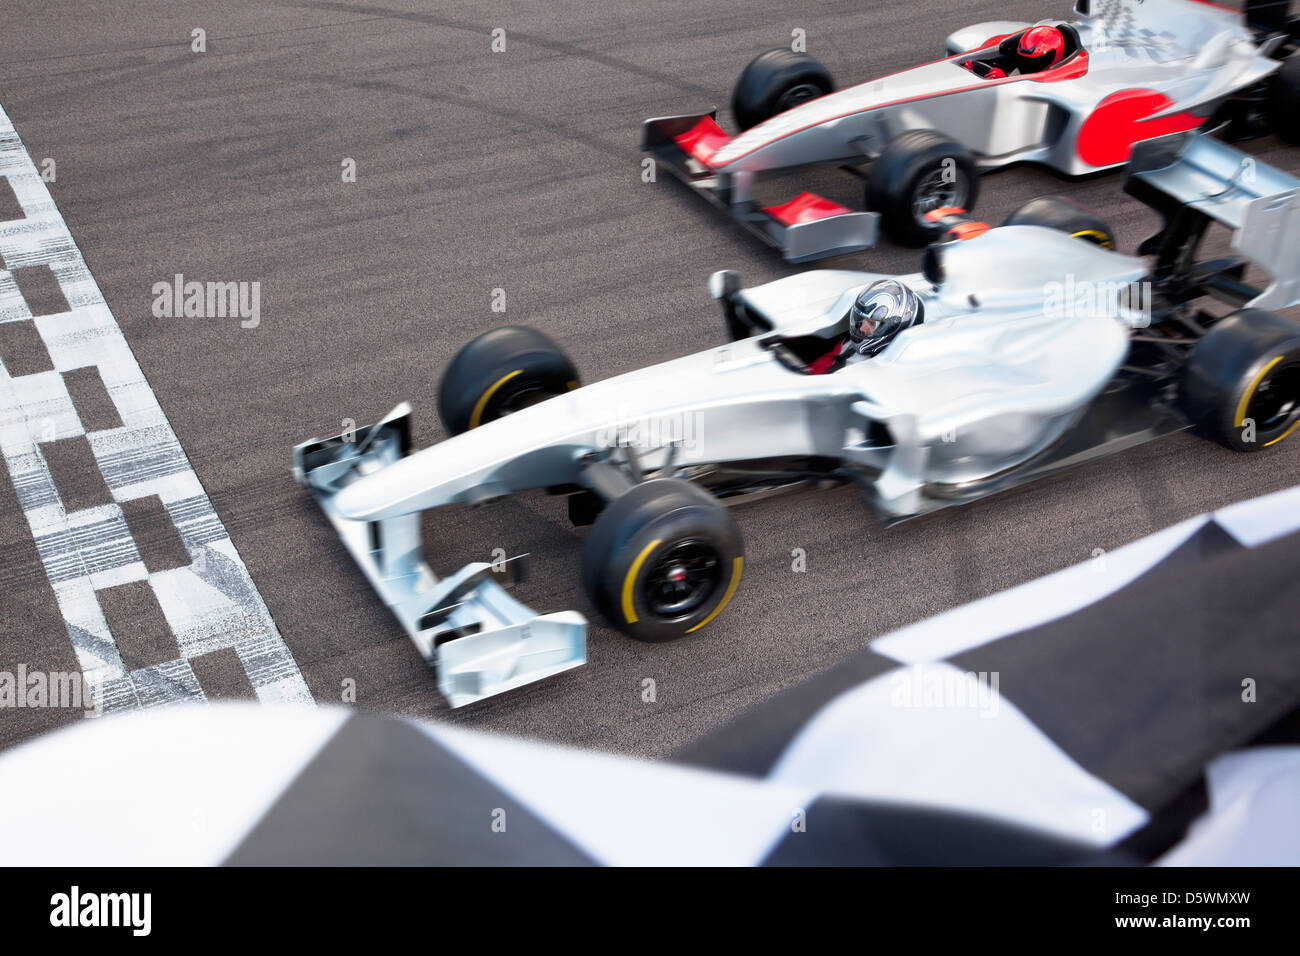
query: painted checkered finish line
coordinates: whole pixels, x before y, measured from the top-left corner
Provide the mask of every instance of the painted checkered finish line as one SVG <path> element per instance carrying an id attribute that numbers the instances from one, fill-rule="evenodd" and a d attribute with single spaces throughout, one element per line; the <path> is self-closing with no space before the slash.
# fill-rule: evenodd
<path id="1" fill-rule="evenodd" d="M 52 361 L 53 370 L 14 376 L 0 353 L 0 448 L 83 673 L 99 691 L 104 710 L 110 712 L 206 698 L 190 660 L 215 651 L 233 649 L 260 701 L 311 703 L 308 687 L 156 399 L 42 179 L 6 113 L 0 107 L 0 176 L 7 180 L 25 216 L 0 223 L 0 323 L 32 323 Z M 143 580 L 151 588 L 181 655 L 173 660 L 128 670 L 101 607 L 100 596 L 108 589 Z M 69 439 L 86 442 L 112 497 L 100 505 L 68 509 L 44 450 Z M 156 498 L 178 534 L 189 559 L 168 567 L 147 567 L 123 513 L 122 504 Z M 65 374 L 95 369 L 120 418 L 120 426 L 88 431 L 66 385 Z M 42 267 L 48 267 L 67 305 L 66 311 L 34 316 L 14 274 Z"/>
<path id="2" fill-rule="evenodd" d="M 0 755 L 0 775 L 17 781 L 0 837 L 11 862 L 56 865 L 191 864 L 391 865 L 508 863 L 537 865 L 1110 864 L 1280 865 L 1300 862 L 1300 647 L 1295 638 L 1300 611 L 1300 487 L 1187 521 L 1106 555 L 1106 567 L 1086 563 L 885 635 L 869 650 L 776 698 L 693 748 L 693 764 L 636 760 L 461 729 L 357 714 L 341 707 L 271 709 L 234 704 L 84 723 Z M 65 809 L 86 773 L 105 783 L 100 809 L 119 822 L 112 829 Z M 982 670 L 998 682 L 961 700 L 927 700 L 924 677 L 935 674 L 961 690 Z M 187 823 L 197 812 L 209 825 L 192 835 Z"/>

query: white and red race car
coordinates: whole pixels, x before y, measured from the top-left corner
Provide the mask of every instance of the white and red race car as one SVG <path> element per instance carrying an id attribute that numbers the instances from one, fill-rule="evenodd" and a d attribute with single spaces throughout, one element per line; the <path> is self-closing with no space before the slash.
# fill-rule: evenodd
<path id="1" fill-rule="evenodd" d="M 979 172 L 1031 161 L 1073 177 L 1124 165 L 1136 142 L 1197 128 L 1215 129 L 1234 139 L 1271 130 L 1300 143 L 1300 18 L 1290 17 L 1286 0 L 1249 0 L 1240 11 L 1203 0 L 1076 0 L 1073 21 L 1046 20 L 1036 24 L 1002 21 L 977 24 L 948 36 L 946 58 L 835 92 L 827 70 L 807 54 L 779 48 L 759 55 L 745 68 L 735 87 L 731 108 L 743 132 L 733 137 L 716 124 L 716 112 L 649 119 L 644 123 L 642 147 L 666 168 L 796 262 L 871 248 L 882 226 L 894 241 L 917 246 L 937 237 L 942 211 L 974 208 Z M 854 169 L 866 165 L 865 211 L 855 211 L 808 191 L 778 205 L 761 205 L 753 196 L 758 175 L 822 162 Z M 1052 42 L 1039 57 L 1036 42 L 1045 36 Z"/>

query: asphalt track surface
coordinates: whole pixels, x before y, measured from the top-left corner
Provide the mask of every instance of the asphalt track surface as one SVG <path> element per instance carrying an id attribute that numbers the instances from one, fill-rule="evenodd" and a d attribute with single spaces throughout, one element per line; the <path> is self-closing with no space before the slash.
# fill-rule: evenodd
<path id="1" fill-rule="evenodd" d="M 723 341 L 719 314 L 703 287 L 710 271 L 731 266 L 751 285 L 795 271 L 672 182 L 642 183 L 637 145 L 642 118 L 722 105 L 740 68 L 759 50 L 786 44 L 796 26 L 842 84 L 938 58 L 947 32 L 981 20 L 1067 15 L 1067 2 L 787 0 L 758 5 L 695 0 L 483 2 L 80 2 L 8 1 L 0 18 L 0 97 L 35 160 L 57 159 L 52 194 L 317 700 L 337 701 L 350 678 L 360 706 L 630 753 L 663 756 L 888 630 L 1083 560 L 1208 509 L 1289 486 L 1300 472 L 1300 440 L 1245 457 L 1184 433 L 995 498 L 883 530 L 850 487 L 747 504 L 738 514 L 748 549 L 744 583 L 730 608 L 703 633 L 669 645 L 640 645 L 597 622 L 589 631 L 589 665 L 501 698 L 449 712 L 422 662 L 289 473 L 292 444 L 373 420 L 404 399 L 414 403 L 417 446 L 443 438 L 434 403 L 439 371 L 461 343 L 502 321 L 535 324 L 567 347 L 588 379 L 603 378 Z M 568 525 L 562 501 L 535 494 L 474 512 L 446 511 L 425 522 L 431 562 L 444 573 L 497 547 L 533 553 L 534 574 L 519 596 L 539 611 L 575 608 L 595 617 L 577 581 L 583 532 Z M 77 664 L 10 482 L 0 481 L 0 669 L 74 670 Z M 1155 216 L 1120 193 L 1118 175 L 1068 183 L 1041 169 L 1017 168 L 984 178 L 979 214 L 994 223 L 1037 194 L 1065 192 L 1104 214 L 1129 250 L 1155 226 Z M 261 282 L 261 327 L 243 330 L 234 319 L 154 319 L 151 287 L 179 272 L 188 279 Z M 0 747 L 77 715 L 49 711 L 9 711 L 0 722 Z M 824 265 L 914 272 L 918 251 L 887 246 Z M 806 187 L 856 204 L 859 186 L 832 171 L 774 186 L 774 199 Z M 1300 173 L 1300 153 L 1271 138 L 1245 144 L 1247 153 Z M 193 28 L 206 29 L 208 52 L 190 51 Z M 492 28 L 506 29 L 506 52 L 490 51 Z M 341 182 L 343 159 L 357 160 L 357 182 Z M 506 315 L 490 309 L 495 288 L 506 289 Z M 217 682 L 240 694 L 238 667 Z M 806 552 L 806 572 L 792 571 L 794 548 Z M 655 701 L 642 699 L 645 679 L 655 680 Z"/>

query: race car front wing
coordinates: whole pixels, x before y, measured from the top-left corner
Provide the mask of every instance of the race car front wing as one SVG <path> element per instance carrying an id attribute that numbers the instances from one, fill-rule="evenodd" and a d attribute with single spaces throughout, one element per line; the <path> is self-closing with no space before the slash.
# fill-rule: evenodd
<path id="1" fill-rule="evenodd" d="M 436 669 L 439 688 L 452 707 L 460 707 L 585 664 L 586 619 L 574 610 L 539 615 L 507 593 L 506 587 L 524 579 L 527 555 L 506 561 L 471 563 L 445 578 L 438 578 L 423 560 L 419 511 L 375 521 L 359 521 L 343 517 L 334 505 L 339 492 L 350 484 L 407 456 L 410 450 L 409 406 L 402 404 L 377 424 L 328 439 L 311 439 L 294 449 L 294 476 L 316 499 L 357 564 L 400 622 L 426 662 Z"/>
<path id="2" fill-rule="evenodd" d="M 878 238 L 880 214 L 852 210 L 807 191 L 780 205 L 762 206 L 752 199 L 753 172 L 743 171 L 729 173 L 713 169 L 710 158 L 730 138 L 716 123 L 716 108 L 707 113 L 654 118 L 644 121 L 642 150 L 650 154 L 658 166 L 663 167 L 705 199 L 728 214 L 763 241 L 780 249 L 786 261 L 797 263 L 874 248 Z"/>

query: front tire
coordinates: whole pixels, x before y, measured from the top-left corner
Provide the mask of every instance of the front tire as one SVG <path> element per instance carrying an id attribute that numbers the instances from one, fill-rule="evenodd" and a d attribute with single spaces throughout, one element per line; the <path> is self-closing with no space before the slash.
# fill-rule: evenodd
<path id="1" fill-rule="evenodd" d="M 959 143 L 933 130 L 922 129 L 905 132 L 891 141 L 869 170 L 866 192 L 867 208 L 881 213 L 883 229 L 898 245 L 921 246 L 939 238 L 944 228 L 925 218 L 927 213 L 940 209 L 954 207 L 969 211 L 973 209 L 978 197 L 979 182 L 974 162 L 968 151 Z"/>
<path id="2" fill-rule="evenodd" d="M 1217 324 L 1196 344 L 1183 372 L 1180 395 L 1185 413 L 1211 438 L 1238 452 L 1256 452 L 1279 442 L 1300 428 L 1300 324 L 1268 311 L 1248 309 Z"/>
<path id="3" fill-rule="evenodd" d="M 637 640 L 655 642 L 676 639 L 702 628 L 717 616 L 735 593 L 743 568 L 743 542 L 732 514 L 707 492 L 687 481 L 667 477 L 644 481 L 611 502 L 596 519 L 583 550 L 581 572 L 583 586 L 591 600 L 612 625 Z"/>
<path id="4" fill-rule="evenodd" d="M 795 52 L 787 48 L 777 48 L 757 55 L 743 70 L 734 87 L 732 102 L 733 116 L 741 129 L 746 130 L 780 113 L 832 91 L 834 87 L 833 79 L 824 66 L 807 54 Z"/>
<path id="5" fill-rule="evenodd" d="M 578 386 L 579 378 L 574 364 L 557 344 L 537 330 L 521 326 L 505 326 L 482 334 L 463 347 L 452 360 L 443 376 L 439 393 L 439 411 L 445 427 L 454 436 L 547 398 L 562 394 Z"/>
<path id="6" fill-rule="evenodd" d="M 1104 219 L 1073 200 L 1058 196 L 1047 196 L 1031 200 L 1018 208 L 1006 219 L 1003 225 L 1037 225 L 1057 230 L 1108 249 L 1114 249 L 1116 245 L 1112 228 Z"/>

